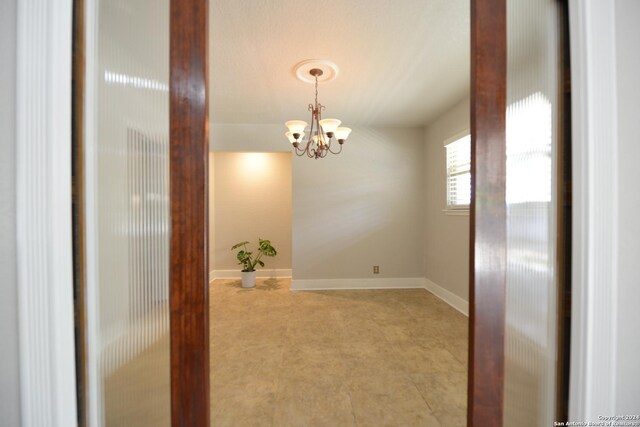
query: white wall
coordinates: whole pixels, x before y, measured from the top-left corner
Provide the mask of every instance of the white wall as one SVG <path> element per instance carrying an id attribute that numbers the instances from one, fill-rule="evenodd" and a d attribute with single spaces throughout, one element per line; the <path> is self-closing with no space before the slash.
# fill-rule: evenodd
<path id="1" fill-rule="evenodd" d="M 270 240 L 278 252 L 276 258 L 264 257 L 265 267 L 257 270 L 290 270 L 292 253 L 291 231 L 292 193 L 292 161 L 290 153 L 218 152 L 213 155 L 213 168 L 209 168 L 213 176 L 213 181 L 215 198 L 210 205 L 214 218 L 212 227 L 215 231 L 211 246 L 211 250 L 214 262 L 213 271 L 230 270 L 239 272 L 241 268 L 238 264 L 235 251 L 229 250 L 234 244 L 246 240 L 250 241 L 249 250 L 255 251 L 259 238 Z"/>
<path id="2" fill-rule="evenodd" d="M 398 278 L 423 277 L 422 243 L 419 238 L 423 229 L 422 212 L 424 205 L 424 189 L 422 160 L 424 149 L 421 129 L 354 129 L 341 154 L 318 160 L 303 158 L 294 158 L 293 213 L 293 274 L 295 279 Z M 380 275 L 373 275 L 373 265 L 380 265 Z"/>
<path id="3" fill-rule="evenodd" d="M 3 60 L 3 65 L 0 69 L 0 234 L 0 324 L 0 341 L 2 345 L 2 360 L 0 364 L 0 412 L 3 426 L 20 426 L 19 346 L 18 338 L 17 286 L 16 265 L 16 146 L 15 140 L 16 74 L 16 2 L 12 0 L 0 2 L 0 56 Z"/>
<path id="4" fill-rule="evenodd" d="M 214 260 L 215 226 L 214 204 L 215 202 L 215 187 L 214 176 L 215 172 L 214 163 L 214 152 L 209 152 L 208 165 L 208 198 L 209 196 L 208 205 L 208 242 L 207 244 L 209 256 L 208 263 L 208 271 L 211 272 L 214 268 Z"/>
<path id="5" fill-rule="evenodd" d="M 615 5 L 617 70 L 618 154 L 617 182 L 618 188 L 618 234 L 617 327 L 616 399 L 616 414 L 637 414 L 640 407 L 640 364 L 637 359 L 640 352 L 640 335 L 637 328 L 640 323 L 640 270 L 638 266 L 638 257 L 640 253 L 640 222 L 637 217 L 640 207 L 640 192 L 637 187 L 640 180 L 640 170 L 637 165 L 640 158 L 640 146 L 637 139 L 640 134 L 640 60 L 640 50 L 637 45 L 640 38 L 640 3 L 636 0 L 616 0 Z"/>
<path id="6" fill-rule="evenodd" d="M 424 188 L 423 161 L 424 152 L 423 133 L 418 129 L 385 129 L 355 128 L 341 154 L 317 160 L 293 156 L 293 242 L 292 265 L 294 279 L 339 279 L 405 277 L 409 278 L 424 277 L 421 237 L 424 228 L 423 213 Z M 286 129 L 283 125 L 214 125 L 211 130 L 211 149 L 215 151 L 291 151 L 291 146 L 283 136 Z M 380 275 L 373 275 L 372 265 L 380 265 Z"/>
<path id="7" fill-rule="evenodd" d="M 258 152 L 291 152 L 291 145 L 285 137 L 286 127 L 282 124 L 215 124 L 212 122 L 210 126 L 210 151 L 237 152 L 241 151 Z"/>
<path id="8" fill-rule="evenodd" d="M 426 128 L 424 135 L 425 147 L 424 165 L 425 169 L 425 188 L 426 200 L 425 205 L 424 260 L 426 277 L 437 285 L 465 300 L 469 301 L 469 215 L 449 215 L 442 211 L 446 206 L 446 151 L 443 145 L 445 140 L 470 128 L 470 98 L 465 98 L 447 112 L 443 114 Z"/>

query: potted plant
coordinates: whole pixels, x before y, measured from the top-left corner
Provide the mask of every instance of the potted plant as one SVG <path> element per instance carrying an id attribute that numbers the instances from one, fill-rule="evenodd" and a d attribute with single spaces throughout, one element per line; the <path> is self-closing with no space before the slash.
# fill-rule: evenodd
<path id="1" fill-rule="evenodd" d="M 252 252 L 248 251 L 246 245 L 250 243 L 249 241 L 244 241 L 236 244 L 230 249 L 234 250 L 241 248 L 237 254 L 238 264 L 243 266 L 242 273 L 242 288 L 251 288 L 255 286 L 256 277 L 256 273 L 255 269 L 257 265 L 264 267 L 264 262 L 260 259 L 264 256 L 273 257 L 277 254 L 276 250 L 271 244 L 269 240 L 265 240 L 259 239 L 257 255 L 254 257 Z"/>

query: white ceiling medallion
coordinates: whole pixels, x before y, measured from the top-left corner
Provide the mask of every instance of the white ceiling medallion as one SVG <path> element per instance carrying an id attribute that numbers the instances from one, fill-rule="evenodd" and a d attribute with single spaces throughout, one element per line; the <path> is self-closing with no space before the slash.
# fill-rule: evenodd
<path id="1" fill-rule="evenodd" d="M 322 71 L 322 74 L 318 76 L 317 82 L 322 83 L 329 82 L 337 78 L 339 71 L 338 66 L 333 62 L 328 60 L 314 59 L 309 59 L 296 64 L 294 68 L 294 73 L 298 79 L 306 83 L 314 84 L 316 81 L 314 76 L 309 73 L 313 69 L 318 69 Z"/>

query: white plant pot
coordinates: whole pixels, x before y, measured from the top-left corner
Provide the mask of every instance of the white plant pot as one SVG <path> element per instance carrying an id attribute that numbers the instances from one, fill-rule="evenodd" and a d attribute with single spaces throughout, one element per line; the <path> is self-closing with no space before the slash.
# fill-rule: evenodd
<path id="1" fill-rule="evenodd" d="M 242 272 L 242 287 L 245 288 L 251 288 L 255 287 L 256 281 L 256 271 L 253 271 L 249 272 Z"/>

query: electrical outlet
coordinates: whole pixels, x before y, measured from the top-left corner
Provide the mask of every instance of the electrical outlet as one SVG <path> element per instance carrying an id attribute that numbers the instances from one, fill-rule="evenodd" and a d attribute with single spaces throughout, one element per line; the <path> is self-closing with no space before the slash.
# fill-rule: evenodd
<path id="1" fill-rule="evenodd" d="M 373 273 L 375 274 L 379 274 L 380 270 L 379 272 L 379 266 L 375 265 L 377 266 L 373 266 Z"/>

